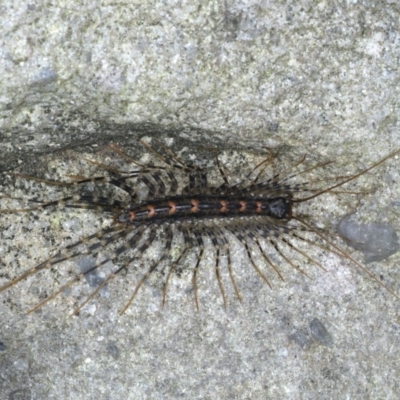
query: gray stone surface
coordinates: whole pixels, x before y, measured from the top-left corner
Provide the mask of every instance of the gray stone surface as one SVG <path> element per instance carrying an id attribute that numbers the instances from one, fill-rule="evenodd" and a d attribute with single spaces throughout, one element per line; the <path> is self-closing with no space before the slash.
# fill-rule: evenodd
<path id="1" fill-rule="evenodd" d="M 83 157 L 111 140 L 135 148 L 136 138 L 145 132 L 172 137 L 177 141 L 236 147 L 286 146 L 289 151 L 334 159 L 344 167 L 332 171 L 344 175 L 366 166 L 400 146 L 399 121 L 399 7 L 396 2 L 258 2 L 245 1 L 175 2 L 103 2 L 31 3 L 5 0 L 0 4 L 3 23 L 0 32 L 0 140 L 1 170 L 22 166 L 26 172 L 49 176 L 83 169 Z M 29 280 L 0 295 L 0 399 L 146 399 L 155 398 L 228 399 L 232 398 L 311 399 L 352 398 L 397 399 L 399 392 L 399 302 L 353 266 L 327 253 L 322 259 L 328 273 L 311 267 L 311 280 L 284 267 L 286 282 L 276 282 L 272 291 L 244 266 L 236 271 L 244 299 L 241 304 L 230 297 L 227 309 L 223 309 L 212 274 L 212 256 L 205 271 L 200 312 L 194 310 L 188 275 L 174 282 L 166 309 L 161 310 L 159 288 L 149 284 L 125 316 L 119 317 L 120 297 L 116 283 L 77 317 L 68 319 L 68 295 L 34 314 L 22 314 L 46 287 Z M 81 235 L 84 228 L 59 228 L 62 213 L 42 221 L 27 221 L 24 215 L 1 215 L 0 279 L 8 279 L 14 268 L 30 267 L 35 259 L 41 259 L 67 235 Z M 370 188 L 372 194 L 359 196 L 359 201 L 321 205 L 315 215 L 336 223 L 346 214 L 357 211 L 368 222 L 390 223 L 397 232 L 400 196 L 398 159 L 392 159 L 382 168 L 360 179 L 360 186 Z M 367 266 L 399 294 L 398 254 L 388 260 Z M 334 339 L 331 347 L 325 346 L 314 340 L 309 325 L 316 317 Z M 14 196 L 20 196 L 26 191 L 16 186 Z M 2 187 L 10 182 L 2 175 Z"/>
<path id="2" fill-rule="evenodd" d="M 398 235 L 392 226 L 380 223 L 362 224 L 357 224 L 352 215 L 349 215 L 342 219 L 338 225 L 337 229 L 340 236 L 347 241 L 349 245 L 363 252 L 366 263 L 381 261 L 398 252 L 399 246 Z"/>

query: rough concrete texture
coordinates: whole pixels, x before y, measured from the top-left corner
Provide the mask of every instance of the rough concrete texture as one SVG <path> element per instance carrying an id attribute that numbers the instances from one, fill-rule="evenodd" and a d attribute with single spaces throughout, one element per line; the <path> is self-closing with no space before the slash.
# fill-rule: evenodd
<path id="1" fill-rule="evenodd" d="M 342 169 L 334 170 L 342 176 L 369 165 L 400 146 L 399 121 L 399 7 L 397 2 L 284 2 L 260 1 L 100 2 L 32 3 L 4 0 L 1 4 L 0 159 L 2 171 L 19 166 L 42 177 L 82 169 L 82 156 L 113 140 L 134 148 L 137 137 L 145 133 L 196 143 L 238 148 L 234 160 L 240 163 L 240 147 L 285 146 L 293 152 L 337 160 Z M 270 289 L 253 274 L 248 277 L 249 263 L 240 264 L 236 271 L 244 299 L 240 304 L 231 295 L 227 309 L 223 309 L 213 274 L 211 255 L 205 262 L 200 312 L 194 311 L 189 275 L 173 281 L 167 306 L 161 311 L 159 287 L 151 282 L 124 316 L 118 316 L 121 297 L 116 283 L 76 318 L 68 318 L 68 294 L 28 317 L 22 313 L 38 298 L 43 288 L 29 280 L 0 295 L 0 399 L 151 399 L 155 398 L 222 399 L 322 399 L 343 398 L 398 399 L 400 391 L 398 380 L 400 358 L 399 301 L 346 261 L 326 253 L 321 260 L 329 272 L 311 268 L 311 280 L 284 267 L 286 280 Z M 14 214 L 1 216 L 0 283 L 6 282 L 15 270 L 32 266 L 66 237 L 83 233 L 76 219 L 57 214 L 38 221 Z M 358 213 L 361 223 L 389 223 L 398 233 L 400 193 L 397 158 L 392 158 L 384 166 L 361 179 L 360 186 L 371 190 L 352 203 L 323 204 L 315 212 L 338 222 L 347 213 Z M 367 266 L 396 292 L 400 293 L 397 253 L 388 259 Z M 14 197 L 23 195 L 31 187 L 15 187 Z M 347 248 L 360 261 L 362 254 Z M 2 174 L 2 190 L 9 182 Z"/>

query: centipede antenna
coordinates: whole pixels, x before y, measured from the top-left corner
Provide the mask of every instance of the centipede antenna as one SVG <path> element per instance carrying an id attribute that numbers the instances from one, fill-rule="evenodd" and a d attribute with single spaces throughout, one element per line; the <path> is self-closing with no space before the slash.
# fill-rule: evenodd
<path id="1" fill-rule="evenodd" d="M 293 202 L 295 203 L 299 203 L 307 201 L 312 199 L 332 190 L 345 184 L 353 180 L 366 173 L 380 165 L 390 158 L 394 157 L 395 155 L 400 153 L 400 149 L 391 153 L 385 157 L 381 160 L 369 167 L 356 174 L 350 176 L 350 177 L 339 183 L 329 187 L 311 196 L 304 198 L 298 199 L 294 199 Z"/>

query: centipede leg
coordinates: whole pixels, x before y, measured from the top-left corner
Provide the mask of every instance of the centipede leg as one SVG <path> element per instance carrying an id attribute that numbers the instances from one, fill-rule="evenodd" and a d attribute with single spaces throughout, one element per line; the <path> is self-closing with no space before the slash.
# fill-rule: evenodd
<path id="1" fill-rule="evenodd" d="M 204 255 L 205 249 L 204 243 L 203 241 L 201 232 L 200 232 L 196 230 L 194 233 L 196 241 L 197 241 L 197 245 L 200 250 L 197 256 L 197 258 L 195 266 L 193 270 L 192 281 L 193 288 L 194 292 L 194 297 L 196 308 L 198 311 L 199 309 L 198 296 L 198 292 L 197 277 L 199 266 Z"/>
<path id="2" fill-rule="evenodd" d="M 162 302 L 162 306 L 163 308 L 166 302 L 166 297 L 169 280 L 172 273 L 175 269 L 176 267 L 186 255 L 190 249 L 190 244 L 191 244 L 188 230 L 184 227 L 180 227 L 181 232 L 183 233 L 184 247 L 179 256 L 171 265 L 168 271 L 166 279 L 164 284 L 163 291 Z"/>
<path id="3" fill-rule="evenodd" d="M 214 229 L 218 230 L 219 236 L 222 242 L 222 246 L 224 251 L 227 256 L 227 262 L 228 272 L 232 286 L 233 286 L 235 293 L 239 301 L 243 301 L 235 281 L 233 272 L 232 267 L 231 256 L 230 251 L 229 244 L 226 237 L 224 233 L 221 229 L 216 228 Z"/>

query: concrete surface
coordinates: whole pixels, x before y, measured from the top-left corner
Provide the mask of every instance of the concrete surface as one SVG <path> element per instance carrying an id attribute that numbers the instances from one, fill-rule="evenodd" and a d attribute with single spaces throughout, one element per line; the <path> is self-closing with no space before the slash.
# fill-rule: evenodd
<path id="1" fill-rule="evenodd" d="M 1 53 L 0 140 L 1 170 L 17 168 L 41 176 L 78 171 L 85 167 L 81 156 L 102 148 L 105 142 L 115 141 L 134 148 L 137 137 L 144 134 L 169 137 L 179 141 L 236 147 L 231 163 L 240 166 L 242 146 L 284 146 L 292 153 L 336 159 L 342 167 L 334 172 L 345 174 L 369 165 L 400 146 L 399 121 L 399 7 L 396 2 L 254 2 L 250 1 L 170 2 L 103 2 L 33 3 L 2 1 Z M 285 267 L 285 283 L 276 282 L 272 291 L 244 266 L 236 270 L 244 299 L 241 304 L 230 297 L 227 309 L 223 309 L 212 275 L 212 257 L 205 268 L 201 311 L 194 311 L 188 275 L 174 281 L 167 307 L 161 311 L 158 284 L 149 284 L 125 316 L 118 317 L 120 296 L 117 283 L 76 318 L 68 318 L 68 295 L 27 317 L 23 312 L 46 286 L 30 280 L 0 295 L 0 399 L 148 399 L 153 398 L 216 399 L 319 399 L 344 398 L 397 399 L 399 395 L 399 301 L 346 262 L 330 255 L 322 256 L 327 273 L 311 268 L 311 281 Z M 16 268 L 28 267 L 66 237 L 81 234 L 81 224 L 72 218 L 72 229 L 62 225 L 63 215 L 55 213 L 44 221 L 27 220 L 26 215 L 1 215 L 0 278 L 3 283 Z M 361 219 L 391 224 L 398 233 L 399 195 L 398 158 L 361 180 L 361 186 L 375 189 L 355 203 L 322 204 L 318 214 L 336 223 L 356 206 Z M 399 294 L 398 254 L 367 266 Z M 30 191 L 32 187 L 15 187 L 14 197 Z M 2 175 L 2 190 L 11 183 Z M 363 254 L 349 250 L 360 261 Z"/>

